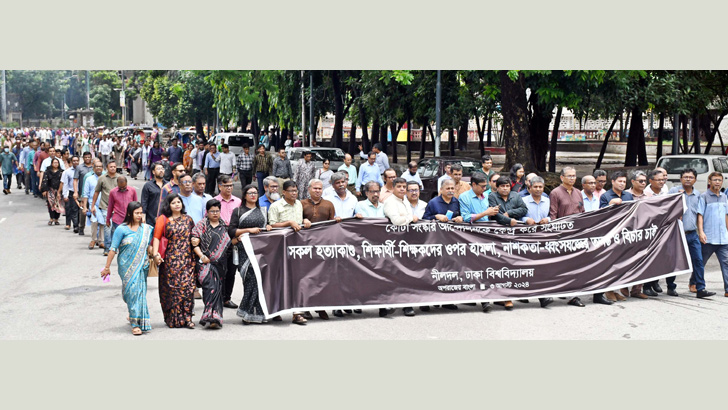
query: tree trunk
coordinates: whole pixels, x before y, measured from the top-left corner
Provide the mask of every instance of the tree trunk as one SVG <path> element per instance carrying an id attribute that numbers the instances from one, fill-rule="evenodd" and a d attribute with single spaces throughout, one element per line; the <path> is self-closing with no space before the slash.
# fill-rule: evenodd
<path id="1" fill-rule="evenodd" d="M 475 116 L 476 125 L 478 136 L 478 142 L 479 140 L 478 147 L 481 158 L 485 153 L 484 146 L 484 133 L 485 123 L 483 123 L 483 127 L 481 127 L 480 119 L 478 115 Z"/>
<path id="2" fill-rule="evenodd" d="M 195 121 L 195 125 L 196 133 L 199 135 L 204 135 L 204 129 L 203 124 L 201 118 L 196 118 Z"/>
<path id="3" fill-rule="evenodd" d="M 559 128 L 562 111 L 563 107 L 559 104 L 557 111 L 554 124 L 554 127 L 551 138 L 550 150 L 549 159 L 549 165 L 548 172 L 556 172 L 556 162 L 557 144 Z"/>
<path id="4" fill-rule="evenodd" d="M 713 120 L 712 116 L 708 115 L 705 117 L 705 121 L 702 122 L 706 124 L 707 134 L 705 135 L 710 135 L 710 139 L 709 137 L 706 148 L 706 154 L 708 154 L 715 140 L 715 137 L 717 133 L 719 126 L 726 114 L 727 113 L 721 113 L 716 121 Z M 721 154 L 725 151 L 721 150 Z M 714 127 L 711 130 L 711 125 Z M 722 137 L 721 142 L 722 144 Z"/>
<path id="5" fill-rule="evenodd" d="M 380 125 L 378 116 L 375 116 L 373 120 L 372 131 L 371 142 L 372 146 L 378 143 L 379 143 L 380 129 Z"/>
<path id="6" fill-rule="evenodd" d="M 424 158 L 426 151 L 427 126 L 427 124 L 428 120 L 424 118 L 421 119 L 421 124 L 422 130 L 421 135 L 420 148 L 419 159 L 420 159 Z"/>
<path id="7" fill-rule="evenodd" d="M 658 129 L 657 144 L 656 161 L 660 159 L 661 156 L 662 158 L 663 146 L 663 140 L 664 120 L 665 114 L 666 113 L 662 112 L 659 115 L 659 122 Z"/>
<path id="8" fill-rule="evenodd" d="M 363 108 L 360 102 L 358 102 L 360 124 L 362 129 L 362 135 L 361 144 L 364 152 L 367 153 L 371 150 L 371 145 L 369 140 L 368 131 L 368 121 L 366 117 L 366 113 Z"/>
<path id="9" fill-rule="evenodd" d="M 682 142 L 683 140 L 683 154 L 687 154 L 688 152 L 688 136 L 687 123 L 687 119 L 685 115 L 681 115 L 681 119 L 680 119 L 683 129 Z"/>
<path id="10" fill-rule="evenodd" d="M 340 78 L 338 70 L 331 70 L 331 79 L 333 87 L 334 99 L 335 119 L 332 138 L 331 139 L 330 146 L 339 148 L 343 148 L 343 133 L 344 111 L 344 105 Z"/>
<path id="11" fill-rule="evenodd" d="M 428 123 L 427 126 L 430 135 L 433 141 L 433 155 L 434 157 L 435 145 L 437 142 L 432 128 L 431 124 Z"/>
<path id="12" fill-rule="evenodd" d="M 692 119 L 693 139 L 693 144 L 691 150 L 696 154 L 701 154 L 700 135 L 701 128 L 700 125 L 700 119 L 698 115 L 694 114 Z"/>
<path id="13" fill-rule="evenodd" d="M 486 144 L 489 147 L 493 146 L 492 145 L 492 117 L 493 113 L 489 112 L 488 115 L 487 139 Z"/>
<path id="14" fill-rule="evenodd" d="M 385 124 L 381 124 L 380 129 L 380 143 L 382 146 L 382 150 L 385 154 L 389 155 L 388 148 L 388 138 L 387 125 Z"/>
<path id="15" fill-rule="evenodd" d="M 553 106 L 545 106 L 539 102 L 538 97 L 532 94 L 531 97 L 532 102 L 531 105 L 533 113 L 529 123 L 530 140 L 532 149 L 532 156 L 533 162 L 537 170 L 542 171 L 546 171 L 546 155 L 548 151 L 549 135 L 548 129 L 552 118 Z M 530 173 L 530 170 L 525 171 Z"/>
<path id="16" fill-rule="evenodd" d="M 356 140 L 357 126 L 355 119 L 352 119 L 351 128 L 349 136 L 348 153 L 353 157 L 357 152 L 358 154 L 357 145 L 358 145 Z"/>
<path id="17" fill-rule="evenodd" d="M 641 118 L 642 118 L 642 111 L 637 107 L 633 107 L 631 111 L 632 121 L 630 122 L 629 133 L 625 158 L 625 166 L 645 165 L 649 165 L 647 163 L 644 133 L 644 129 Z"/>
<path id="18" fill-rule="evenodd" d="M 458 143 L 457 149 L 460 151 L 466 151 L 467 149 L 468 136 L 469 120 L 470 119 L 466 118 L 463 121 L 462 119 L 458 132 L 457 144 Z"/>
<path id="19" fill-rule="evenodd" d="M 393 164 L 398 162 L 397 154 L 397 138 L 399 130 L 398 124 L 396 122 L 392 122 L 391 124 L 390 122 L 390 131 L 392 135 L 392 160 Z"/>
<path id="20" fill-rule="evenodd" d="M 527 106 L 523 74 L 519 72 L 519 77 L 516 81 L 512 81 L 508 76 L 504 69 L 499 72 L 500 77 L 501 91 L 501 99 L 503 122 L 503 132 L 504 144 L 506 148 L 506 158 L 503 170 L 508 170 L 516 163 L 521 163 L 527 171 L 535 169 L 532 158 L 531 152 Z"/>
<path id="21" fill-rule="evenodd" d="M 614 128 L 618 120 L 621 120 L 622 113 L 618 113 L 615 117 L 608 130 L 605 136 L 595 168 L 595 169 L 600 169 L 609 139 Z"/>
<path id="22" fill-rule="evenodd" d="M 411 162 L 412 158 L 411 137 L 412 122 L 410 118 L 407 121 L 407 132 L 406 159 L 407 163 Z"/>
<path id="23" fill-rule="evenodd" d="M 456 140 L 454 131 L 454 127 L 450 127 L 449 130 L 449 136 L 448 140 L 449 148 L 449 155 L 451 156 L 455 156 L 455 144 Z"/>

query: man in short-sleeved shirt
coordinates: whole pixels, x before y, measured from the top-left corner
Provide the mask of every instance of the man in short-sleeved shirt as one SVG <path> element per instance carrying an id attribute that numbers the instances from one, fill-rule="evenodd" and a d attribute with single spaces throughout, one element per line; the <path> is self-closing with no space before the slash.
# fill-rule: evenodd
<path id="1" fill-rule="evenodd" d="M 702 257 L 704 265 L 714 252 L 720 264 L 723 277 L 725 295 L 728 297 L 728 199 L 720 191 L 723 181 L 723 175 L 718 172 L 712 172 L 708 177 L 709 190 L 705 191 L 699 196 L 697 214 L 697 225 L 699 238 L 702 245 Z M 710 297 L 716 293 L 705 290 L 704 277 L 696 276 L 697 298 Z"/>

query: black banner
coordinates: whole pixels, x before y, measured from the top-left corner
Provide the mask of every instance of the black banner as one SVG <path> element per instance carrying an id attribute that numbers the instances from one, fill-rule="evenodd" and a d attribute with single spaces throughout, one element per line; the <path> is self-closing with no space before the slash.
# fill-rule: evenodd
<path id="1" fill-rule="evenodd" d="M 685 207 L 682 194 L 674 194 L 613 206 L 587 213 L 565 217 L 544 225 L 506 227 L 492 223 L 470 225 L 424 221 L 405 226 L 394 226 L 385 218 L 355 219 L 315 226 L 296 232 L 289 228 L 245 236 L 244 245 L 258 279 L 261 304 L 268 317 L 300 310 L 375 308 L 511 300 L 538 297 L 576 296 L 621 288 L 659 278 L 691 272 L 692 267 L 680 219 Z"/>

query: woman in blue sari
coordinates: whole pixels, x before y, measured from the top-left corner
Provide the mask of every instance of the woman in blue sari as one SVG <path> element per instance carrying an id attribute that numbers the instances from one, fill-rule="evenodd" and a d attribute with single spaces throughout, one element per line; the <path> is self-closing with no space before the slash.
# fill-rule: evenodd
<path id="1" fill-rule="evenodd" d="M 144 215 L 140 202 L 133 201 L 128 205 L 124 222 L 115 230 L 105 268 L 101 272 L 102 277 L 110 276 L 110 266 L 114 257 L 118 252 L 118 272 L 122 280 L 122 287 L 123 299 L 127 304 L 129 313 L 128 320 L 132 328 L 132 334 L 141 335 L 143 331 L 151 331 L 151 325 L 146 298 L 147 286 L 147 278 L 149 266 L 147 255 L 151 255 L 152 249 L 151 245 L 152 227 L 142 222 Z"/>

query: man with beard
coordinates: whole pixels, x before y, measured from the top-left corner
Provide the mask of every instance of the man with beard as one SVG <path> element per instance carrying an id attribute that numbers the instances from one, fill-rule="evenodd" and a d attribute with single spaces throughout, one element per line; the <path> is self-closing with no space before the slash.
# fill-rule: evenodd
<path id="1" fill-rule="evenodd" d="M 164 179 L 164 167 L 158 162 L 151 165 L 152 180 L 146 182 L 142 189 L 141 198 L 141 202 L 142 208 L 145 213 L 145 222 L 153 227 L 155 226 L 159 208 L 161 191 L 167 182 Z"/>
<path id="2" fill-rule="evenodd" d="M 421 179 L 418 172 L 418 165 L 416 161 L 411 161 L 408 165 L 408 169 L 406 172 L 402 173 L 401 177 L 405 179 L 408 183 L 412 181 L 417 182 L 420 189 L 424 189 Z"/>

